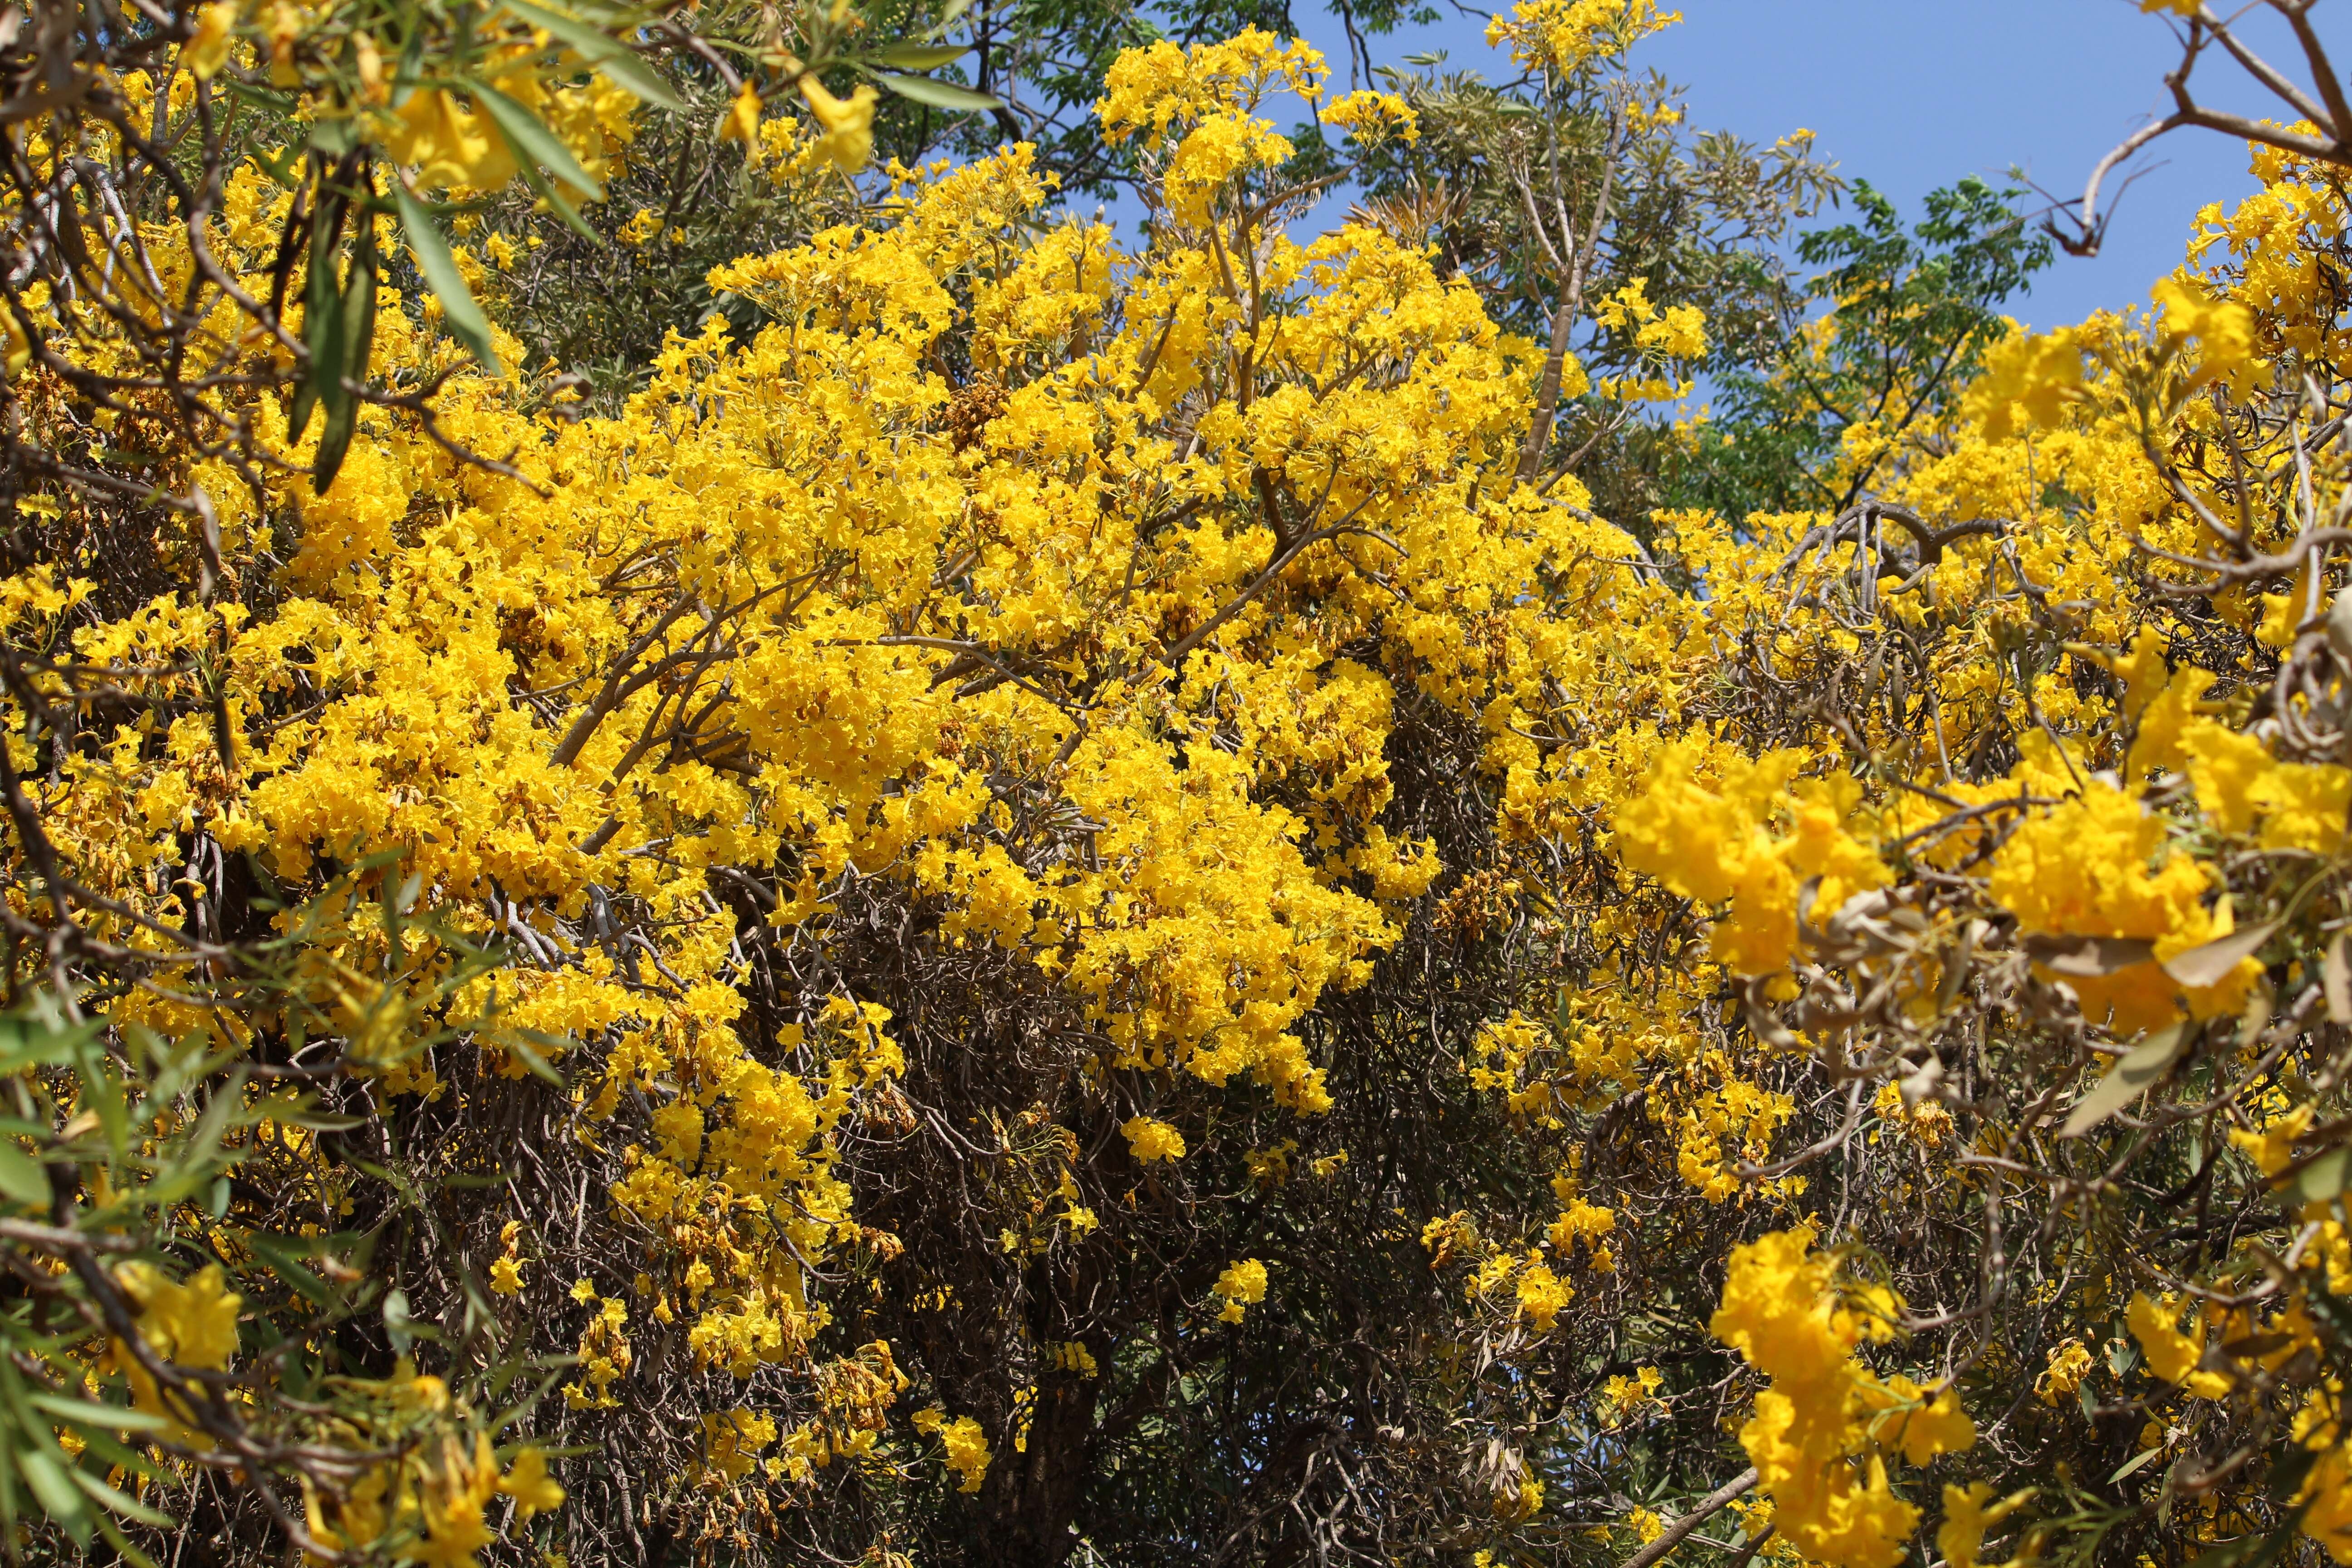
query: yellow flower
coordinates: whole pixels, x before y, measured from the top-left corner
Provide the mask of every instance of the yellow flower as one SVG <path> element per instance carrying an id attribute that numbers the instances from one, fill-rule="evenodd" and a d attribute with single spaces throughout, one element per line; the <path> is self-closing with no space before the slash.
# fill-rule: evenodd
<path id="1" fill-rule="evenodd" d="M 721 122 L 719 132 L 719 140 L 740 142 L 745 146 L 747 158 L 756 162 L 760 148 L 759 129 L 761 100 L 752 83 L 747 79 L 740 86 Z"/>
<path id="2" fill-rule="evenodd" d="M 512 178 L 517 167 L 504 137 L 444 89 L 415 90 L 392 118 L 382 142 L 394 163 L 415 167 L 415 183 L 421 188 L 492 190 Z"/>
<path id="3" fill-rule="evenodd" d="M 2064 408 L 2079 390 L 2083 376 L 2083 353 L 2074 331 L 2064 330 L 2039 336 L 2025 333 L 2011 321 L 2009 334 L 1985 351 L 1983 373 L 1964 397 L 1964 409 L 1981 426 L 1988 440 L 2008 440 L 2017 432 L 2016 411 L 2022 407 L 2032 428 L 2053 428 L 2062 421 Z"/>
<path id="4" fill-rule="evenodd" d="M 199 12 L 197 26 L 182 50 L 181 62 L 199 80 L 210 80 L 226 61 L 238 14 L 235 0 L 215 0 Z"/>
<path id="5" fill-rule="evenodd" d="M 2055 1407 L 2064 1399 L 2076 1394 L 2092 1365 L 2092 1352 L 2079 1340 L 2070 1340 L 2049 1352 L 2044 1372 L 2037 1381 L 2036 1391 L 2044 1405 Z"/>
<path id="6" fill-rule="evenodd" d="M 1840 1568 L 1894 1568 L 1917 1521 L 1917 1510 L 1893 1495 L 1886 1475 L 1886 1448 L 1897 1448 L 1913 1464 L 1973 1445 L 1974 1426 L 1949 1389 L 1931 1399 L 1908 1377 L 1877 1378 L 1852 1354 L 1860 1340 L 1890 1338 L 1888 1318 L 1900 1305 L 1885 1289 L 1840 1289 L 1833 1258 L 1811 1251 L 1809 1231 L 1773 1233 L 1733 1250 L 1722 1300 L 1709 1330 L 1772 1379 L 1739 1436 L 1773 1502 L 1778 1527 L 1808 1556 Z"/>
<path id="7" fill-rule="evenodd" d="M 2214 1400 L 2226 1397 L 2234 1384 L 2222 1373 L 2199 1370 L 2205 1350 L 2206 1330 L 2202 1309 L 2193 1310 L 2187 1332 L 2176 1327 L 2178 1307 L 2168 1301 L 2159 1302 L 2142 1292 L 2136 1292 L 2126 1310 L 2126 1323 L 2142 1348 L 2150 1373 L 2163 1382 L 2186 1387 L 2191 1394 Z"/>
<path id="8" fill-rule="evenodd" d="M 1979 1480 L 1963 1489 L 1947 1483 L 1943 1491 L 1946 1517 L 1937 1534 L 1937 1544 L 1948 1568 L 1976 1568 L 1985 1534 L 2033 1497 L 2033 1489 L 2021 1490 L 1987 1508 L 1992 1491 L 1989 1484 Z"/>
<path id="9" fill-rule="evenodd" d="M 499 1490 L 515 1498 L 520 1516 L 527 1520 L 536 1512 L 551 1510 L 563 1502 L 566 1490 L 548 1475 L 543 1452 L 535 1446 L 527 1446 L 518 1452 L 499 1485 Z"/>
<path id="10" fill-rule="evenodd" d="M 183 1284 L 174 1282 L 152 1265 L 135 1261 L 121 1266 L 115 1276 L 126 1293 L 140 1306 L 140 1333 L 158 1353 L 183 1366 L 206 1370 L 225 1370 L 237 1345 L 236 1325 L 242 1297 L 224 1290 L 225 1277 L 219 1265 L 209 1265 Z"/>
<path id="11" fill-rule="evenodd" d="M 1538 1261 L 1530 1261 L 1520 1274 L 1517 1288 L 1517 1307 L 1518 1315 L 1528 1318 L 1538 1333 L 1549 1333 L 1554 1329 L 1558 1314 L 1567 1306 L 1574 1292 L 1549 1267 Z"/>
<path id="12" fill-rule="evenodd" d="M 1160 1161 L 1173 1161 L 1186 1153 L 1185 1141 L 1179 1131 L 1166 1122 L 1139 1115 L 1123 1123 L 1121 1130 L 1129 1145 L 1131 1153 L 1138 1163 L 1147 1164 Z"/>
<path id="13" fill-rule="evenodd" d="M 421 1489 L 419 1512 L 426 1532 L 425 1541 L 407 1549 L 410 1559 L 437 1568 L 474 1568 L 479 1550 L 498 1539 L 485 1520 L 485 1507 L 498 1489 L 499 1473 L 488 1435 L 479 1435 L 469 1457 L 453 1437 L 445 1441 L 440 1468 Z"/>
<path id="14" fill-rule="evenodd" d="M 2228 1136 L 2232 1146 L 2245 1152 L 2264 1176 L 2276 1176 L 2294 1161 L 2294 1143 L 2310 1125 L 2315 1109 L 2306 1103 L 2257 1131 L 2231 1129 Z"/>
<path id="15" fill-rule="evenodd" d="M 818 152 L 844 174 L 855 174 L 865 167 L 872 155 L 872 124 L 878 95 L 872 85 L 860 85 L 846 102 L 836 98 L 824 88 L 813 72 L 802 74 L 798 86 L 814 116 L 824 129 L 816 144 Z"/>
<path id="16" fill-rule="evenodd" d="M 1237 1322 L 1242 1321 L 1246 1305 L 1261 1302 L 1265 1299 L 1268 1284 L 1267 1271 L 1263 1262 L 1255 1259 L 1242 1259 L 1228 1265 L 1216 1280 L 1213 1290 L 1224 1302 L 1220 1315 L 1223 1321 Z"/>
<path id="17" fill-rule="evenodd" d="M 1419 132 L 1416 112 L 1402 99 L 1392 93 L 1366 89 L 1349 93 L 1333 101 L 1321 111 L 1322 121 L 1350 130 L 1360 142 L 1375 142 L 1393 134 L 1408 143 L 1418 141 Z"/>
<path id="18" fill-rule="evenodd" d="M 940 1436 L 944 1446 L 946 1464 L 961 1477 L 959 1489 L 967 1494 L 979 1492 L 993 1455 L 977 1421 L 969 1415 L 948 1418 L 940 1409 L 934 1406 L 917 1411 L 910 1419 L 918 1431 Z"/>
<path id="19" fill-rule="evenodd" d="M 2251 390 L 2258 363 L 2255 357 L 2255 322 L 2252 311 L 2240 302 L 2217 299 L 2176 277 L 2159 280 L 2151 290 L 2151 300 L 2162 310 L 2161 331 L 2167 342 L 2177 342 L 2192 336 L 2198 340 L 2200 351 L 2200 380 L 2225 380 L 2242 395 Z"/>
<path id="20" fill-rule="evenodd" d="M 1488 26 L 1486 40 L 1491 45 L 1508 47 L 1514 58 L 1528 67 L 1573 73 L 1594 62 L 1619 58 L 1638 41 L 1682 19 L 1679 13 L 1658 11 L 1654 0 L 1520 0 L 1508 17 L 1497 16 Z"/>

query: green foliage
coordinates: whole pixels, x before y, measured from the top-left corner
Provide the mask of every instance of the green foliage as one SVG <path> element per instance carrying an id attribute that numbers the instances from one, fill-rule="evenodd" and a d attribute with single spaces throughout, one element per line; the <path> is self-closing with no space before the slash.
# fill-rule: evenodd
<path id="1" fill-rule="evenodd" d="M 1982 351 L 2010 330 L 2000 310 L 2053 258 L 2053 245 L 2016 210 L 2018 193 L 1970 177 L 1927 196 L 1924 217 L 1906 231 L 1893 203 L 1864 181 L 1853 185 L 1856 220 L 1807 232 L 1796 243 L 1796 259 L 1811 275 L 1778 282 L 1778 310 L 1725 345 L 1716 363 L 1714 419 L 1698 429 L 1672 481 L 1671 505 L 1705 507 L 1737 521 L 1752 512 L 1816 508 L 1835 512 L 1851 504 L 1881 478 L 1886 456 L 1909 429 L 1945 412 L 1977 369 Z"/>
<path id="2" fill-rule="evenodd" d="M 446 1181 L 411 1157 L 352 1075 L 429 1052 L 442 1037 L 423 1024 L 500 959 L 404 911 L 416 883 L 396 886 L 396 866 L 373 901 L 343 886 L 279 918 L 273 936 L 215 952 L 179 982 L 143 986 L 207 1012 L 209 1023 L 173 1039 L 138 1021 L 143 1006 L 89 1013 L 69 994 L 34 992 L 0 1020 L 0 1262 L 9 1279 L 0 1308 L 0 1521 L 17 1545 L 88 1549 L 101 1539 L 127 1563 L 148 1563 L 124 1527 L 172 1531 L 199 1521 L 163 1514 L 146 1500 L 196 1471 L 244 1477 L 244 1489 L 173 1493 L 220 1521 L 253 1510 L 299 1531 L 306 1495 L 343 1492 L 373 1473 L 397 1497 L 436 1469 L 445 1436 L 471 1453 L 476 1433 L 493 1434 L 536 1400 L 478 1284 L 466 1281 L 466 1310 L 443 1322 L 415 1322 L 408 1312 L 404 1257 L 436 1242 L 433 1215 Z M 379 972 L 320 971 L 310 944 L 355 921 L 381 931 Z M 404 1384 L 406 1353 L 419 1340 L 436 1341 L 460 1385 Z M 385 1546 L 415 1540 L 419 1519 L 387 1510 Z M 404 958 L 423 933 L 436 957 L 427 969 Z"/>

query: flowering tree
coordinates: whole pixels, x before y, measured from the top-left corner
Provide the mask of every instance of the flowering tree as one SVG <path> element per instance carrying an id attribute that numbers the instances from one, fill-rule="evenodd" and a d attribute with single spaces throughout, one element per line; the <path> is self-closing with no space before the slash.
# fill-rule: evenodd
<path id="1" fill-rule="evenodd" d="M 1874 217 L 1815 248 L 1851 266 L 1816 319 L 1768 277 L 1737 340 L 1759 387 L 1863 385 L 1860 342 L 1885 348 L 1888 415 L 1782 443 L 1804 510 L 1612 510 L 1632 455 L 1738 439 L 1674 407 L 1727 338 L 1706 301 L 1827 189 L 1804 153 L 1703 146 L 1634 61 L 1664 16 L 1641 0 L 1531 0 L 1495 24 L 1524 80 L 1423 79 L 1334 96 L 1315 50 L 1268 32 L 1128 50 L 1101 84 L 1098 135 L 1151 191 L 1147 243 L 1062 215 L 1033 148 L 883 172 L 855 211 L 839 181 L 872 158 L 877 99 L 846 9 L 763 34 L 508 5 L 396 48 L 341 8 L 158 12 L 142 61 L 23 121 L 9 423 L 16 556 L 0 593 L 9 1121 L 0 1131 L 0 1510 L 33 1551 L 336 1562 L 1779 1562 L 2352 1561 L 2344 1088 L 2351 598 L 2343 601 L 2345 183 L 2323 149 L 2258 148 L 2263 192 L 2217 220 L 2147 308 L 2032 337 L 1982 308 L 2028 262 L 1979 192 L 1926 260 Z M 722 131 L 738 200 L 806 236 L 712 268 L 713 312 L 581 405 L 506 324 L 568 321 L 537 263 L 583 181 L 624 181 L 662 65 Z M 187 178 L 144 127 L 265 88 L 285 60 L 306 150 L 204 134 L 203 200 L 120 217 L 87 260 L 50 249 L 135 168 Z M 652 204 L 604 225 L 633 255 L 670 230 Z M 1363 209 L 1318 230 L 1318 191 L 1354 173 Z"/>

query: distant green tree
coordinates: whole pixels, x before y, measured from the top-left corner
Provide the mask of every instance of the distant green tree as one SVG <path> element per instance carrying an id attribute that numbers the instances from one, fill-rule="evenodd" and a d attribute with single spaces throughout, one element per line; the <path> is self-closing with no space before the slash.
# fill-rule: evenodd
<path id="1" fill-rule="evenodd" d="M 1904 437 L 1945 412 L 1973 373 L 1984 348 L 2011 330 L 2000 309 L 2053 259 L 2053 242 L 2017 211 L 2018 192 L 1969 177 L 1926 197 L 1926 217 L 1906 231 L 1892 201 L 1864 181 L 1853 185 L 1856 219 L 1804 234 L 1796 244 L 1796 261 L 1811 275 L 1781 279 L 1777 318 L 1748 339 L 1725 342 L 1713 367 L 1712 413 L 1664 461 L 1670 505 L 1707 508 L 1729 517 L 1802 509 L 1842 510 L 1873 489 Z"/>

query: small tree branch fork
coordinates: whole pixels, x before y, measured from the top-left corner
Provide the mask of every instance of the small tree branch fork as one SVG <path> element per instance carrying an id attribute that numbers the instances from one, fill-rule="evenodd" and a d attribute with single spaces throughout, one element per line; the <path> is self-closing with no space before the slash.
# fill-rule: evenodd
<path id="1" fill-rule="evenodd" d="M 2352 100 L 2308 16 L 2317 0 L 2264 0 L 2292 30 L 2314 84 L 2310 91 L 2255 51 L 2209 5 L 2200 6 L 2180 30 L 2182 59 L 2164 79 L 2174 102 L 2174 112 L 2135 132 L 2097 163 L 2088 179 L 2071 235 L 2050 231 L 2072 255 L 2096 256 L 2111 213 L 2101 215 L 2098 205 L 2103 185 L 2116 169 L 2160 136 L 2185 126 L 2211 130 L 2339 167 L 2352 168 Z M 2211 109 L 2196 102 L 2189 81 L 2201 53 L 2216 44 L 2290 110 L 2292 119 L 2318 128 L 2315 136 L 2277 122 Z"/>
<path id="2" fill-rule="evenodd" d="M 1754 1487 L 1759 1479 L 1758 1469 L 1752 1466 L 1698 1501 L 1622 1564 L 1621 1568 L 1648 1568 L 1663 1560 L 1708 1519 Z"/>

